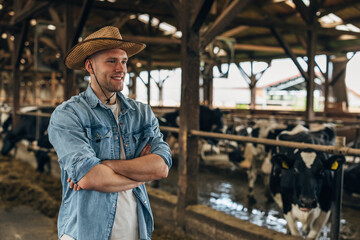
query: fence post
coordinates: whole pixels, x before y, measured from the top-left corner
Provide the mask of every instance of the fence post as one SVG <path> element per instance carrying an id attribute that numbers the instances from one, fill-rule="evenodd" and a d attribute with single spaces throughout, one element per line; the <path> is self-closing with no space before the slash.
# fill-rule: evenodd
<path id="1" fill-rule="evenodd" d="M 343 183 L 343 167 L 342 163 L 339 167 L 339 169 L 335 171 L 334 176 L 334 186 L 335 190 L 334 191 L 334 200 L 332 203 L 331 224 L 331 239 L 333 240 L 337 240 L 339 239 L 340 227 L 341 213 L 342 205 Z M 346 143 L 346 137 L 342 137 L 338 136 L 340 137 L 336 137 L 335 143 L 335 147 L 344 147 Z"/>

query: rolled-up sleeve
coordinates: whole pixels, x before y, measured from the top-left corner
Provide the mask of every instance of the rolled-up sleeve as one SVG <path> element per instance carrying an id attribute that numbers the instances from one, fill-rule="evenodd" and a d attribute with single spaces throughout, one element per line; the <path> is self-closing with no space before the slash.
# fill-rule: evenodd
<path id="1" fill-rule="evenodd" d="M 72 109 L 61 108 L 57 108 L 53 113 L 51 117 L 48 129 L 49 139 L 57 154 L 60 167 L 67 173 L 72 180 L 76 183 L 93 167 L 100 163 L 100 159 L 96 157 L 94 150 L 92 149 L 84 127 L 78 116 L 76 114 Z"/>
<path id="2" fill-rule="evenodd" d="M 172 165 L 172 158 L 171 151 L 169 146 L 163 139 L 163 135 L 160 130 L 158 121 L 153 112 L 150 109 L 151 114 L 152 128 L 154 133 L 154 137 L 152 139 L 150 143 L 151 147 L 151 153 L 156 154 L 162 157 L 170 169 Z"/>

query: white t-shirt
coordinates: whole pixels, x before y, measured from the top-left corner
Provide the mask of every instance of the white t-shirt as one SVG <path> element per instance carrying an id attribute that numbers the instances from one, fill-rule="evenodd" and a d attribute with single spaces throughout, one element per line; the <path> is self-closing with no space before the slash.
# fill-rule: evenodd
<path id="1" fill-rule="evenodd" d="M 110 240 L 138 240 L 139 238 L 138 224 L 137 207 L 137 203 L 136 198 L 132 190 L 123 191 L 118 193 L 117 205 L 116 209 L 116 213 L 111 235 Z M 117 99 L 116 104 L 112 105 L 107 105 L 113 112 L 117 122 L 121 107 L 119 99 Z M 121 159 L 126 159 L 126 157 L 122 139 L 121 134 L 120 135 Z M 118 128 L 118 129 L 120 133 L 120 128 Z"/>

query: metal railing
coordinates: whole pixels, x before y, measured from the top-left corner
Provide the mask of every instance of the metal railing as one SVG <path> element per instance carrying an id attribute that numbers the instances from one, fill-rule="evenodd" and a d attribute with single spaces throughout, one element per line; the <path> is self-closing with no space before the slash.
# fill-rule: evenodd
<path id="1" fill-rule="evenodd" d="M 316 151 L 320 151 L 338 155 L 342 155 L 347 156 L 351 155 L 356 156 L 360 156 L 360 149 L 356 149 L 345 147 L 345 137 L 336 137 L 335 142 L 335 146 L 325 145 L 320 145 L 287 141 L 267 139 L 263 138 L 259 138 L 249 137 L 227 134 L 208 132 L 196 130 L 189 130 L 188 134 L 194 136 L 212 138 L 230 140 L 245 142 L 249 142 L 267 145 L 287 147 L 291 148 L 300 149 L 311 149 Z M 334 201 L 332 205 L 331 230 L 331 239 L 338 240 L 340 233 L 340 226 L 342 202 L 343 188 L 343 167 L 344 166 L 340 165 L 338 170 L 334 173 L 334 184 L 335 188 L 334 195 Z M 160 129 L 164 131 L 179 133 L 181 129 L 172 127 L 166 127 L 160 126 Z"/>

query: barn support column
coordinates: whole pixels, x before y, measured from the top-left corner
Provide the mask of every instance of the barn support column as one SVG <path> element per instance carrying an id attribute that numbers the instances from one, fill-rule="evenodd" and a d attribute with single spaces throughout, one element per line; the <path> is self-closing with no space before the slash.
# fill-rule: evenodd
<path id="1" fill-rule="evenodd" d="M 316 43 L 317 35 L 316 31 L 308 31 L 308 47 L 307 51 L 308 61 L 308 80 L 306 84 L 307 95 L 306 102 L 306 108 L 305 119 L 309 121 L 314 119 L 315 116 L 314 111 L 314 94 L 315 84 L 314 80 L 315 76 L 314 70 L 315 64 L 315 57 Z"/>
<path id="2" fill-rule="evenodd" d="M 326 55 L 326 73 L 324 75 L 325 79 L 324 90 L 324 115 L 326 116 L 328 112 L 329 104 L 329 78 L 330 56 L 328 55 Z"/>
<path id="3" fill-rule="evenodd" d="M 129 92 L 129 97 L 133 99 L 136 99 L 136 86 L 137 88 L 136 80 L 138 76 L 136 73 L 132 73 L 134 74 L 129 74 L 129 86 L 128 84 Z"/>
<path id="4" fill-rule="evenodd" d="M 329 95 L 331 95 L 332 96 L 334 100 L 331 104 L 331 108 L 336 111 L 341 112 L 348 109 L 348 98 L 345 80 L 346 74 L 346 67 L 349 60 L 345 55 L 342 56 L 338 56 L 335 58 L 331 59 L 332 71 L 330 74 L 329 81 Z"/>
<path id="5" fill-rule="evenodd" d="M 149 56 L 147 65 L 148 79 L 146 84 L 147 90 L 147 102 L 150 106 L 151 104 L 151 72 L 152 66 L 151 68 L 152 63 L 151 56 L 150 58 Z"/>
<path id="6" fill-rule="evenodd" d="M 268 66 L 263 70 L 257 73 L 254 73 L 254 69 L 253 66 L 254 62 L 252 60 L 251 63 L 251 69 L 250 74 L 249 76 L 241 66 L 239 62 L 239 64 L 237 64 L 237 66 L 241 74 L 244 78 L 247 83 L 248 83 L 251 95 L 250 104 L 250 110 L 255 110 L 256 108 L 256 86 L 258 82 L 261 78 L 267 69 L 269 69 L 270 65 L 270 63 L 268 63 Z"/>
<path id="7" fill-rule="evenodd" d="M 63 56 L 65 56 L 67 52 L 70 48 L 72 44 L 73 38 L 74 26 L 73 9 L 71 5 L 67 3 L 65 3 L 64 10 L 64 28 L 63 30 L 66 37 L 64 40 L 62 48 L 63 48 Z M 64 100 L 68 100 L 72 96 L 76 94 L 75 87 L 75 78 L 73 70 L 71 70 L 66 67 L 65 67 L 63 72 L 64 76 L 65 83 L 64 84 Z"/>
<path id="8" fill-rule="evenodd" d="M 202 74 L 203 78 L 203 82 L 202 86 L 203 92 L 203 104 L 207 106 L 212 107 L 213 105 L 213 69 L 214 65 L 205 62 L 205 64 L 204 69 Z"/>
<path id="9" fill-rule="evenodd" d="M 160 70 L 158 70 L 158 80 L 155 82 L 159 90 L 159 101 L 158 105 L 161 106 L 163 106 L 163 87 L 165 82 L 169 77 L 169 76 L 168 74 L 165 78 L 161 79 L 160 72 Z"/>
<path id="10" fill-rule="evenodd" d="M 13 73 L 12 71 L 13 81 L 13 108 L 12 112 L 13 118 L 13 128 L 16 128 L 15 127 L 19 121 L 19 116 L 17 113 L 20 107 L 19 99 L 20 101 L 20 83 L 22 78 L 22 74 L 20 73 L 19 66 L 24 46 L 24 44 L 28 30 L 29 25 L 29 21 L 27 20 L 22 23 L 22 25 L 21 32 L 16 34 L 15 35 L 15 47 L 13 52 L 12 61 Z"/>
<path id="11" fill-rule="evenodd" d="M 177 223 L 180 228 L 184 229 L 185 225 L 185 209 L 188 205 L 197 204 L 198 186 L 198 137 L 188 135 L 189 130 L 199 130 L 199 82 L 200 60 L 200 55 L 199 28 L 193 29 L 190 22 L 192 6 L 196 6 L 196 0 L 183 0 L 179 9 L 181 12 L 179 21 L 182 34 L 181 47 L 181 62 L 182 72 L 181 95 L 180 118 L 179 151 L 180 149 L 178 168 L 179 175 L 178 184 L 179 188 L 178 193 L 177 216 Z"/>
<path id="12" fill-rule="evenodd" d="M 305 76 L 306 84 L 307 95 L 306 102 L 306 106 L 305 119 L 309 121 L 314 119 L 315 116 L 314 111 L 314 93 L 315 85 L 314 81 L 315 75 L 314 71 L 315 63 L 316 46 L 317 36 L 317 32 L 316 28 L 320 24 L 316 21 L 317 17 L 316 13 L 324 1 L 310 1 L 308 8 L 303 1 L 299 0 L 294 0 L 297 9 L 306 23 L 309 27 L 309 30 L 307 32 L 307 55 L 308 59 L 307 64 L 308 64 L 307 75 L 307 79 Z"/>

